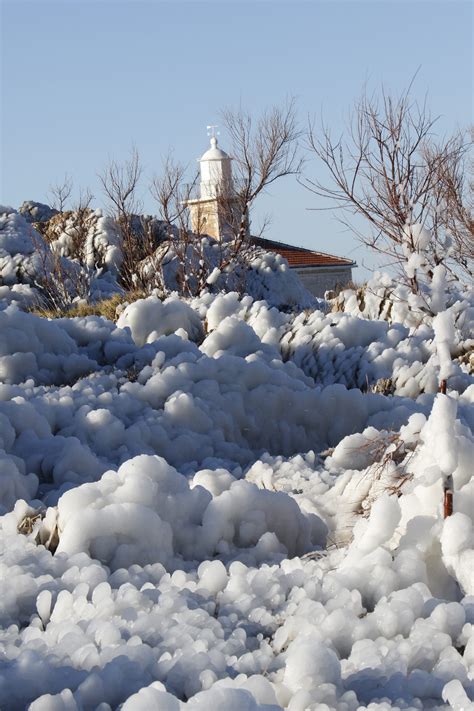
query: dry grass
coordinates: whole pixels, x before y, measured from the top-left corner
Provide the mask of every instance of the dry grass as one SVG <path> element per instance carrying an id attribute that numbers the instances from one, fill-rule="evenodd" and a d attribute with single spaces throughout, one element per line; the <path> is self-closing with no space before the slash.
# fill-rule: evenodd
<path id="1" fill-rule="evenodd" d="M 349 282 L 343 283 L 338 282 L 335 286 L 333 290 L 336 297 L 340 295 L 343 292 L 347 290 L 357 291 L 360 289 L 364 288 L 365 284 L 359 284 L 351 280 Z"/>
<path id="2" fill-rule="evenodd" d="M 373 463 L 367 470 L 366 475 L 371 477 L 373 487 L 378 482 L 382 482 L 388 472 L 389 465 L 393 463 L 395 468 L 390 475 L 390 481 L 386 481 L 381 491 L 376 489 L 375 497 L 373 491 L 369 490 L 366 497 L 360 501 L 359 514 L 368 519 L 370 515 L 373 504 L 384 489 L 391 495 L 401 496 L 404 485 L 413 478 L 413 474 L 407 472 L 407 465 L 414 453 L 406 444 L 398 432 L 394 432 L 367 443 L 373 458 Z"/>
<path id="3" fill-rule="evenodd" d="M 458 362 L 467 366 L 468 372 L 470 375 L 474 374 L 474 351 L 472 347 L 471 342 L 467 342 L 460 345 L 458 352 L 454 359 Z"/>
<path id="4" fill-rule="evenodd" d="M 38 509 L 26 515 L 18 524 L 17 529 L 18 533 L 26 536 L 30 535 L 36 530 L 35 541 L 36 545 L 44 545 L 54 555 L 59 543 L 59 533 L 57 523 L 50 532 L 41 527 L 41 523 L 45 517 L 46 513 L 46 509 Z"/>
<path id="5" fill-rule="evenodd" d="M 17 529 L 20 534 L 26 535 L 30 535 L 33 531 L 36 524 L 44 518 L 45 511 L 42 509 L 29 513 L 18 523 Z"/>
<path id="6" fill-rule="evenodd" d="M 386 395 L 384 396 L 394 395 L 396 387 L 394 382 L 393 382 L 392 378 L 380 378 L 368 388 L 371 392 Z"/>
<path id="7" fill-rule="evenodd" d="M 351 281 L 344 285 L 337 285 L 333 291 L 334 297 L 330 299 L 331 309 L 330 309 L 332 313 L 343 312 L 345 309 L 345 291 L 351 291 L 355 293 L 360 310 L 362 312 L 365 306 L 365 296 L 366 284 L 359 285 Z"/>
<path id="8" fill-rule="evenodd" d="M 63 309 L 50 309 L 37 305 L 30 308 L 29 312 L 41 317 L 49 319 L 83 317 L 95 315 L 103 317 L 115 322 L 118 317 L 117 309 L 122 304 L 127 303 L 131 303 L 141 298 L 145 298 L 148 295 L 143 291 L 137 290 L 126 292 L 123 294 L 117 294 L 107 299 L 92 303 L 82 303 Z"/>

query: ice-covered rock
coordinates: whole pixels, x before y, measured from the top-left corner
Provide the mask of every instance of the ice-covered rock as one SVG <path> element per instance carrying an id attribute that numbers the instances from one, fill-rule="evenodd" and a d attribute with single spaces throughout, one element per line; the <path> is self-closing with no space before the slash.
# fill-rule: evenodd
<path id="1" fill-rule="evenodd" d="M 46 204 L 29 200 L 23 202 L 18 211 L 25 219 L 29 223 L 39 223 L 48 221 L 58 213 L 58 211 Z"/>
<path id="2" fill-rule="evenodd" d="M 5 206 L 0 206 L 0 286 L 5 285 L 10 286 L 20 283 L 32 282 L 43 274 L 49 267 L 50 262 L 49 255 L 49 250 L 42 237 L 26 219 L 12 208 Z"/>

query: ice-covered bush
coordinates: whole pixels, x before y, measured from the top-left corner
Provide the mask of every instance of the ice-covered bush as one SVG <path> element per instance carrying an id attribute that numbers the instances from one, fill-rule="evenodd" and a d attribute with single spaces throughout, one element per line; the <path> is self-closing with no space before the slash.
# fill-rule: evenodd
<path id="1" fill-rule="evenodd" d="M 250 245 L 245 244 L 243 249 L 234 255 L 235 244 L 228 242 L 221 243 L 209 237 L 194 236 L 189 245 L 177 242 L 169 241 L 159 247 L 154 255 L 147 257 L 139 266 L 138 273 L 142 281 L 167 293 L 175 291 L 185 296 L 195 296 L 207 290 L 214 292 L 229 292 L 234 291 L 247 294 L 257 300 L 265 299 L 268 303 L 279 308 L 298 309 L 314 306 L 318 302 L 303 286 L 297 275 L 290 269 L 285 259 L 277 254 L 255 249 Z"/>

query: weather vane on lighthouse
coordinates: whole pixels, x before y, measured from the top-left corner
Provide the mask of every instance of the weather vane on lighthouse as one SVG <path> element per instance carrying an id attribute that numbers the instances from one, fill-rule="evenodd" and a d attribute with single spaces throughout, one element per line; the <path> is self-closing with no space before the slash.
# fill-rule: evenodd
<path id="1" fill-rule="evenodd" d="M 216 139 L 217 137 L 220 133 L 217 129 L 218 129 L 218 125 L 207 125 L 207 135 L 212 139 Z"/>

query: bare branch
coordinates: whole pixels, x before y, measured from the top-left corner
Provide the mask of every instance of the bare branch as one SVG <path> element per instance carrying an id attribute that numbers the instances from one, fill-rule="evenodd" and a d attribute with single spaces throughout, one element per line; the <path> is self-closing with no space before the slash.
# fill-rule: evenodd
<path id="1" fill-rule="evenodd" d="M 123 164 L 112 160 L 102 173 L 98 175 L 104 193 L 109 204 L 109 208 L 119 227 L 122 239 L 123 260 L 121 267 L 120 280 L 125 289 L 133 289 L 137 287 L 136 266 L 145 255 L 146 233 L 143 222 L 138 216 L 142 209 L 142 205 L 137 195 L 137 191 L 142 172 L 142 167 L 137 149 L 133 147 L 129 158 Z"/>
<path id="2" fill-rule="evenodd" d="M 50 195 L 51 203 L 51 207 L 62 213 L 65 209 L 72 192 L 73 186 L 72 179 L 66 174 L 61 183 L 57 183 L 50 186 L 48 194 Z"/>

